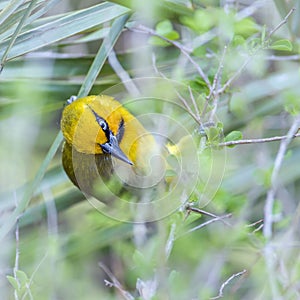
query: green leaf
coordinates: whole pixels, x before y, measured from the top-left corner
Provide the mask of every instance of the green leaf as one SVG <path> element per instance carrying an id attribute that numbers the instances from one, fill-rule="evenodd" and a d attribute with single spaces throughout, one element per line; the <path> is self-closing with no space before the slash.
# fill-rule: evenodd
<path id="1" fill-rule="evenodd" d="M 19 280 L 21 286 L 25 286 L 26 284 L 26 282 L 27 284 L 29 280 L 25 272 L 21 271 L 22 270 L 17 270 L 16 272 L 16 276 Z"/>
<path id="2" fill-rule="evenodd" d="M 298 115 L 300 111 L 300 105 L 297 93 L 290 92 L 286 92 L 284 102 L 284 107 L 286 111 L 290 114 L 294 116 Z"/>
<path id="3" fill-rule="evenodd" d="M 291 42 L 290 41 L 286 39 L 284 39 L 276 41 L 269 46 L 270 49 L 281 51 L 292 51 L 293 47 Z"/>
<path id="4" fill-rule="evenodd" d="M 220 129 L 215 127 L 208 127 L 210 128 L 206 128 L 205 130 L 207 137 L 209 143 L 216 146 L 219 144 L 220 136 Z"/>
<path id="5" fill-rule="evenodd" d="M 9 275 L 6 276 L 6 277 L 9 282 L 13 287 L 15 290 L 19 290 L 19 284 L 16 278 L 13 277 Z"/>
<path id="6" fill-rule="evenodd" d="M 234 141 L 241 140 L 243 137 L 242 132 L 238 131 L 234 131 L 230 132 L 225 138 L 224 141 L 226 142 L 230 141 Z"/>
<path id="7" fill-rule="evenodd" d="M 252 35 L 258 31 L 258 27 L 255 21 L 251 18 L 246 18 L 239 21 L 237 21 L 234 25 L 234 31 L 236 35 L 240 35 L 244 37 L 248 37 Z"/>
<path id="8" fill-rule="evenodd" d="M 171 22 L 169 20 L 165 20 L 163 21 L 158 23 L 156 27 L 156 31 L 158 35 L 162 36 L 170 40 L 178 40 L 179 38 L 180 37 L 178 32 L 174 30 L 173 31 L 173 26 Z M 149 39 L 149 43 L 156 46 L 164 46 L 162 47 L 168 46 L 171 44 L 169 43 L 158 36 L 151 36 Z"/>
<path id="9" fill-rule="evenodd" d="M 245 45 L 246 42 L 244 37 L 240 35 L 236 35 L 233 37 L 232 44 L 235 48 L 236 47 L 238 46 Z"/>
<path id="10" fill-rule="evenodd" d="M 163 21 L 158 23 L 156 27 L 156 32 L 161 35 L 164 35 L 168 33 L 173 30 L 173 28 L 172 24 L 169 20 L 165 20 Z"/>
<path id="11" fill-rule="evenodd" d="M 170 43 L 164 40 L 159 37 L 155 36 L 151 36 L 148 41 L 149 43 L 150 44 L 156 46 L 160 46 L 165 47 L 170 45 Z"/>
<path id="12" fill-rule="evenodd" d="M 180 37 L 178 32 L 173 30 L 169 32 L 164 35 L 164 36 L 170 40 L 178 40 L 179 38 Z"/>

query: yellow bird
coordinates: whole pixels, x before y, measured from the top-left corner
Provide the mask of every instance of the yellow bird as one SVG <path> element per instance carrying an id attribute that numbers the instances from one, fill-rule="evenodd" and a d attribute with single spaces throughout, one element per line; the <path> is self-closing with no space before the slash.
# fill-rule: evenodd
<path id="1" fill-rule="evenodd" d="M 164 179 L 165 166 L 164 162 L 161 158 L 159 148 L 153 136 L 144 128 L 140 122 L 117 101 L 111 97 L 104 95 L 98 96 L 89 96 L 77 99 L 75 97 L 71 97 L 63 111 L 61 121 L 61 129 L 65 139 L 62 155 L 62 161 L 65 172 L 73 183 L 81 190 L 86 193 L 97 197 L 96 191 L 102 180 L 106 181 L 111 178 L 113 174 L 117 173 L 118 177 L 127 185 L 137 188 L 150 186 Z M 159 158 L 154 163 L 153 157 Z"/>

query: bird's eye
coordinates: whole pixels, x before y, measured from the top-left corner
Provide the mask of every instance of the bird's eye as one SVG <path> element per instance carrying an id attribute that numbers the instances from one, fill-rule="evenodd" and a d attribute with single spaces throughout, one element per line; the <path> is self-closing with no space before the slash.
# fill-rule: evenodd
<path id="1" fill-rule="evenodd" d="M 103 120 L 102 119 L 99 123 L 100 126 L 103 130 L 104 132 L 107 128 L 107 125 L 105 121 Z"/>

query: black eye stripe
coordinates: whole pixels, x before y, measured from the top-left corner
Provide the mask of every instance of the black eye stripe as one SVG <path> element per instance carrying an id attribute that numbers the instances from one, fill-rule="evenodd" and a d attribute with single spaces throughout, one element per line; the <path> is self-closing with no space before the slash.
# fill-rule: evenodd
<path id="1" fill-rule="evenodd" d="M 118 142 L 120 143 L 124 135 L 125 128 L 124 125 L 124 121 L 123 117 L 120 121 L 117 134 L 116 137 Z"/>
<path id="2" fill-rule="evenodd" d="M 108 124 L 105 119 L 100 116 L 89 106 L 88 106 L 94 115 L 96 120 L 96 121 L 102 129 L 105 134 L 105 135 L 107 139 L 108 142 L 110 138 L 110 130 Z"/>
<path id="3" fill-rule="evenodd" d="M 102 129 L 108 141 L 110 140 L 110 137 L 111 131 L 108 124 L 104 118 L 103 118 L 99 115 L 88 105 L 88 106 L 94 115 L 96 121 Z M 116 135 L 117 141 L 120 143 L 124 135 L 125 129 L 124 119 L 122 118 L 121 117 Z"/>

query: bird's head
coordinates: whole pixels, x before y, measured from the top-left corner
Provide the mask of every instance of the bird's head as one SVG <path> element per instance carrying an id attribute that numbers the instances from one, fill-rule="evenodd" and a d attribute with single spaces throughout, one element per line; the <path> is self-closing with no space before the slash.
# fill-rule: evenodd
<path id="1" fill-rule="evenodd" d="M 121 104 L 107 96 L 101 96 L 97 97 L 93 96 L 83 98 L 78 99 L 67 106 L 64 109 L 61 121 L 61 126 L 63 134 L 66 140 L 70 145 L 74 146 L 77 151 L 88 154 L 108 154 L 120 160 L 132 165 L 133 163 L 121 148 L 120 145 L 124 137 L 125 129 L 125 123 L 129 116 L 125 116 Z"/>

